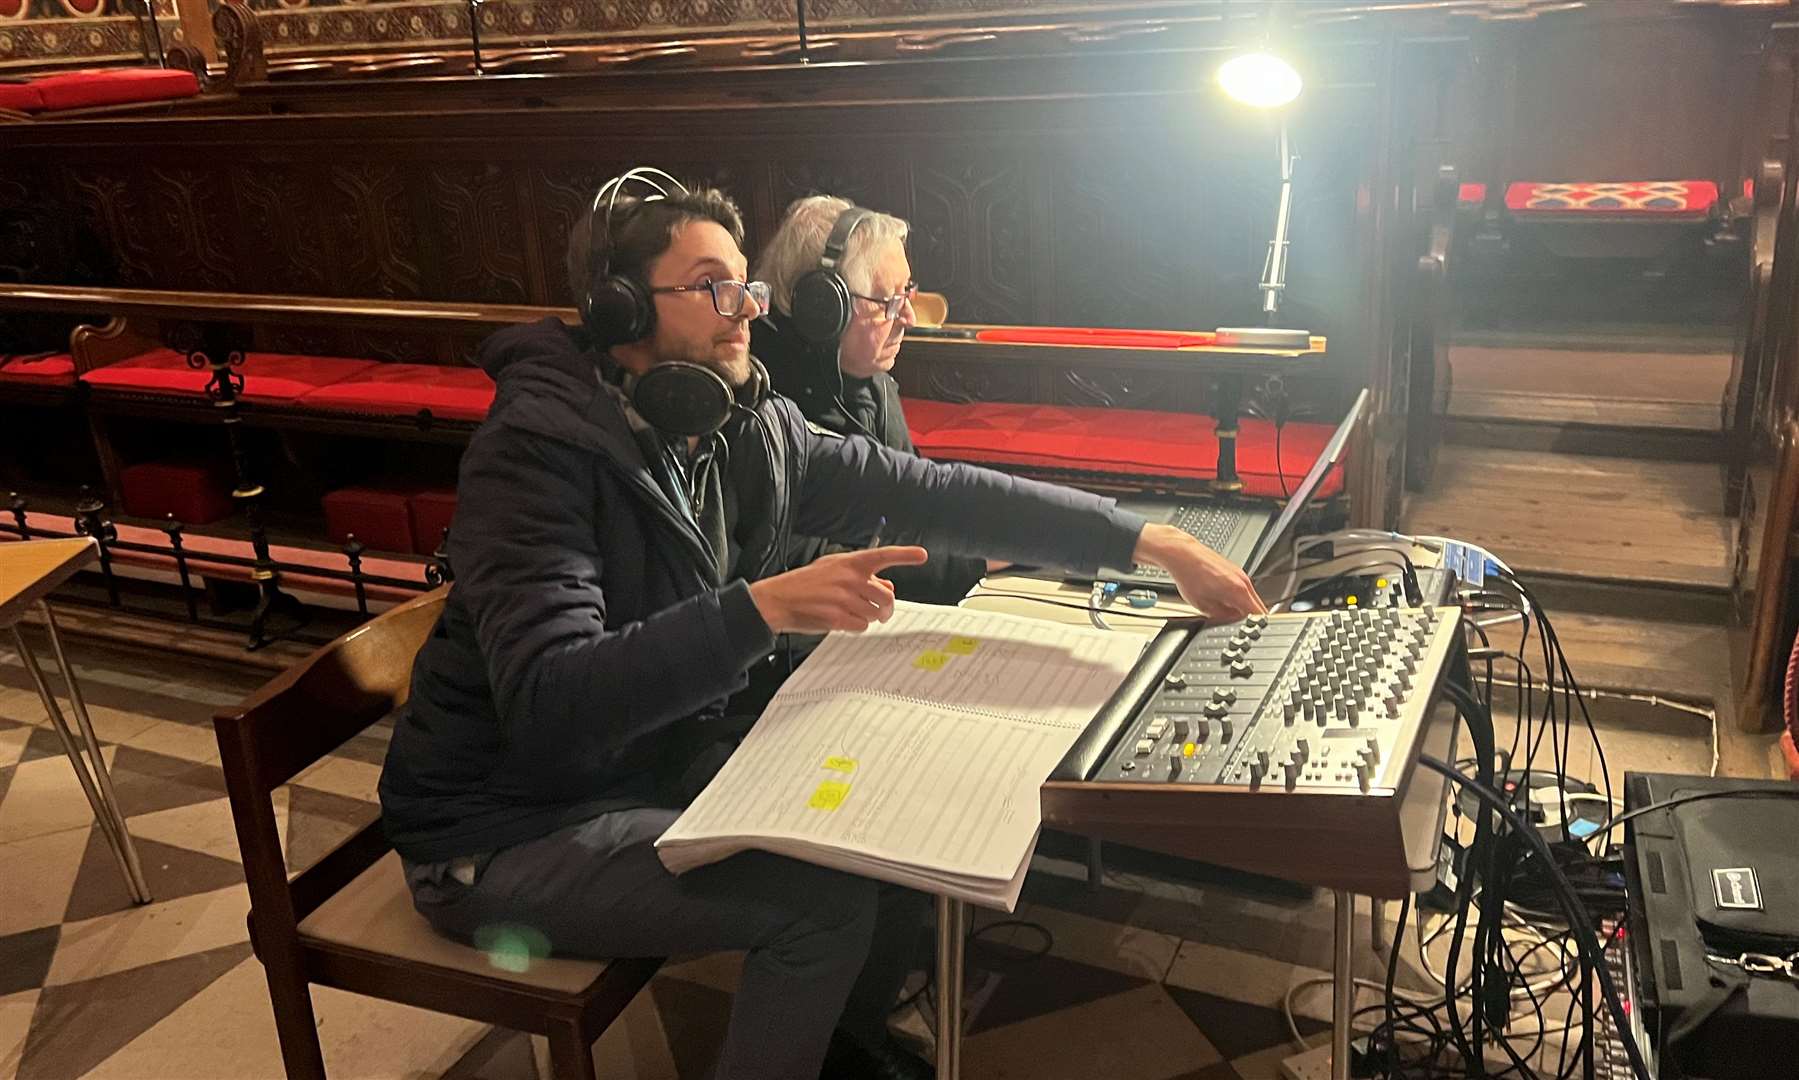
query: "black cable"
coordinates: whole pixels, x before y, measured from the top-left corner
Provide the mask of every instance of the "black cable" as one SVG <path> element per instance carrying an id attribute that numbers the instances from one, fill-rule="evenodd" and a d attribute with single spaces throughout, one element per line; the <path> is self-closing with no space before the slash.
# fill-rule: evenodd
<path id="1" fill-rule="evenodd" d="M 1582 906 L 1575 897 L 1566 876 L 1555 866 L 1552 852 L 1540 835 L 1512 809 L 1503 795 L 1491 787 L 1463 774 L 1436 758 L 1420 754 L 1417 763 L 1442 775 L 1493 808 L 1512 831 L 1527 843 L 1550 870 L 1560 903 L 1568 919 L 1570 931 L 1588 970 L 1583 972 L 1583 978 L 1595 973 L 1636 1080 L 1653 1080 L 1634 1037 L 1609 968 L 1603 960 L 1597 935 Z M 1587 1037 L 1591 1038 L 1590 1023 Z"/>
<path id="2" fill-rule="evenodd" d="M 1799 798 L 1799 787 L 1783 788 L 1749 789 L 1698 792 L 1678 796 L 1632 810 L 1607 820 L 1604 827 L 1609 829 L 1635 818 L 1653 812 L 1670 809 L 1687 803 L 1716 798 Z"/>
<path id="3" fill-rule="evenodd" d="M 1089 613 L 1093 610 L 1088 604 L 1061 600 L 1053 597 L 1027 593 L 981 589 L 970 598 L 997 597 L 1030 601 Z M 1190 619 L 1203 619 L 1203 615 L 1190 616 L 1182 615 L 1153 614 L 1145 611 L 1123 610 L 1111 606 L 1102 610 L 1106 617 L 1120 616 L 1145 619 L 1153 619 L 1169 623 Z"/>
<path id="4" fill-rule="evenodd" d="M 1281 492 L 1283 498 L 1290 498 L 1290 491 L 1284 473 L 1284 463 L 1282 459 L 1282 435 L 1285 424 L 1277 421 L 1274 425 L 1274 447 L 1276 470 Z"/>

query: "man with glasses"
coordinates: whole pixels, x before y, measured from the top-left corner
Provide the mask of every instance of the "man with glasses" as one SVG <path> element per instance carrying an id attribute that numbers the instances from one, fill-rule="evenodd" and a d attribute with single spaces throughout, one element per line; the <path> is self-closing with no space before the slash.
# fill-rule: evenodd
<path id="1" fill-rule="evenodd" d="M 1185 534 L 1120 512 L 1111 500 L 961 465 L 933 464 L 867 441 L 819 436 L 788 399 L 761 392 L 748 323 L 763 312 L 764 287 L 747 279 L 739 211 L 721 192 L 682 190 L 596 202 L 571 236 L 570 283 L 583 308 L 582 330 L 553 319 L 501 331 L 482 345 L 480 363 L 497 381 L 496 401 L 463 455 L 449 555 L 457 575 L 440 621 L 414 661 L 411 699 L 395 726 L 380 785 L 384 830 L 401 857 L 416 907 L 440 932 L 499 952 L 600 958 L 747 951 L 714 1078 L 724 1080 L 923 1080 L 930 1067 L 891 1042 L 884 1025 L 911 956 L 873 945 L 892 938 L 874 882 L 770 854 L 754 851 L 674 877 L 652 846 L 718 768 L 749 721 L 728 718 L 724 704 L 784 632 L 860 631 L 892 614 L 893 590 L 878 573 L 927 558 L 920 544 L 1087 569 L 1136 561 L 1164 566 L 1196 604 L 1226 619 L 1261 608 L 1247 577 Z M 899 545 L 841 552 L 783 571 L 786 541 L 796 531 L 863 545 L 882 531 Z"/>
<path id="2" fill-rule="evenodd" d="M 915 455 L 893 370 L 907 329 L 916 323 L 911 301 L 916 289 L 905 248 L 909 223 L 892 215 L 866 210 L 848 237 L 836 269 L 848 287 L 850 309 L 846 327 L 834 341 L 808 341 L 794 322 L 794 286 L 803 276 L 819 267 L 832 231 L 853 204 L 839 197 L 816 195 L 794 201 L 758 259 L 755 276 L 769 283 L 772 307 L 752 328 L 752 353 L 766 366 L 775 388 L 798 404 L 808 420 L 839 435 L 863 434 L 893 449 Z M 980 557 L 933 551 L 924 566 L 895 568 L 887 574 L 899 598 L 932 603 L 957 603 L 993 564 Z M 801 536 L 790 548 L 790 565 L 801 565 L 834 548 L 821 538 Z"/>

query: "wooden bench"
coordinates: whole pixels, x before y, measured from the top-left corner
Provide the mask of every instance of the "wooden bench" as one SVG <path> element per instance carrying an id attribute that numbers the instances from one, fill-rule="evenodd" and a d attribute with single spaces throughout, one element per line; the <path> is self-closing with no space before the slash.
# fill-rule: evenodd
<path id="1" fill-rule="evenodd" d="M 447 587 L 409 601 L 340 637 L 213 720 L 251 899 L 250 930 L 254 951 L 264 966 L 289 1080 L 326 1076 L 309 987 L 317 984 L 547 1036 L 556 1073 L 565 1078 L 594 1078 L 590 1046 L 656 972 L 662 960 L 651 958 L 594 962 L 559 958 L 537 959 L 521 972 L 496 966 L 486 953 L 438 935 L 414 909 L 398 856 L 374 821 L 290 881 L 271 799 L 274 790 L 406 702 L 414 657 L 440 616 Z"/>

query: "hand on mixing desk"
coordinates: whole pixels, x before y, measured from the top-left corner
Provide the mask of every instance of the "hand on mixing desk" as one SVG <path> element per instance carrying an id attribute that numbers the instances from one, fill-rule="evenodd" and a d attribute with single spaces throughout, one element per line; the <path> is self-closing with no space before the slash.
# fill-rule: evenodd
<path id="1" fill-rule="evenodd" d="M 1170 574 L 1184 599 L 1216 622 L 1233 621 L 1249 614 L 1265 612 L 1265 608 L 1247 573 L 1184 531 L 1169 525 L 1152 523 L 1144 526 L 1132 555 L 1136 563 L 1159 566 Z"/>
<path id="2" fill-rule="evenodd" d="M 893 612 L 894 592 L 891 583 L 875 575 L 892 566 L 923 564 L 927 559 L 925 548 L 913 546 L 886 546 L 825 555 L 800 568 L 754 582 L 749 587 L 751 597 L 770 630 L 777 634 L 789 632 L 820 633 L 834 630 L 863 631 L 876 621 L 885 622 Z"/>

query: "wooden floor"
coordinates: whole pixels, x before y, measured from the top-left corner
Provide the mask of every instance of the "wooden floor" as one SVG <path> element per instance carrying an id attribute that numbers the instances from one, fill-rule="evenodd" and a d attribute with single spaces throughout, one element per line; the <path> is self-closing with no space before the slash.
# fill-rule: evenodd
<path id="1" fill-rule="evenodd" d="M 1728 588 L 1732 524 L 1722 515 L 1721 472 L 1716 464 L 1660 461 L 1445 445 L 1428 492 L 1411 496 L 1401 526 L 1401 532 L 1468 537 L 1501 554 L 1517 572 L 1715 590 Z"/>
<path id="2" fill-rule="evenodd" d="M 1458 344 L 1449 350 L 1454 379 L 1449 413 L 1456 417 L 1539 423 L 1561 423 L 1706 431 L 1717 431 L 1721 422 L 1720 400 L 1732 366 L 1729 351 L 1666 352 L 1586 348 L 1582 349 Z"/>

